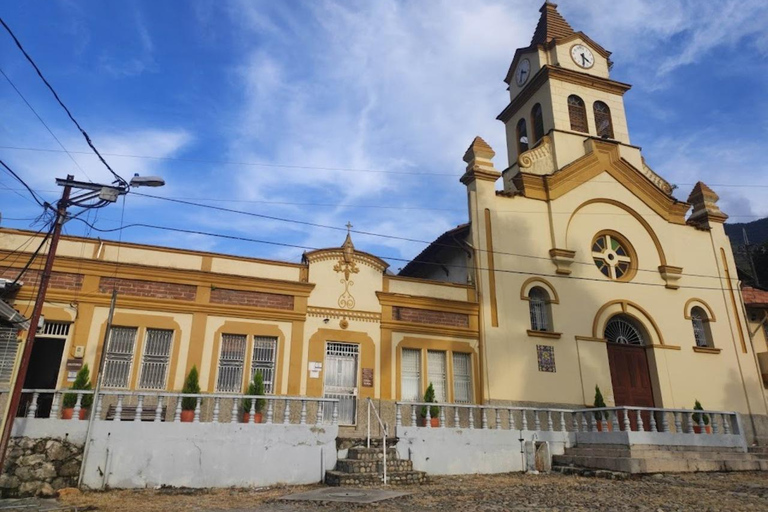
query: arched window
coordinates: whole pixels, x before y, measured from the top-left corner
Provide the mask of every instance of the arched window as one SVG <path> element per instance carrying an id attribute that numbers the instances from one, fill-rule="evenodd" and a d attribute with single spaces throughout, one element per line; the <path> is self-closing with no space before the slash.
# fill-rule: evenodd
<path id="1" fill-rule="evenodd" d="M 531 325 L 531 331 L 552 331 L 552 324 L 549 306 L 550 300 L 549 294 L 541 287 L 536 286 L 531 289 L 528 296 L 529 300 L 529 306 Z"/>
<path id="2" fill-rule="evenodd" d="M 697 306 L 692 308 L 691 313 L 691 318 L 695 341 L 697 347 L 706 347 L 713 348 L 713 344 L 710 326 L 709 323 L 709 319 L 703 308 Z"/>
<path id="3" fill-rule="evenodd" d="M 538 103 L 533 106 L 531 113 L 533 134 L 533 140 L 534 144 L 538 143 L 544 135 L 544 129 L 542 109 L 541 105 Z"/>
<path id="4" fill-rule="evenodd" d="M 599 137 L 613 139 L 614 135 L 610 111 L 609 107 L 604 103 L 600 101 L 596 101 L 593 106 L 596 130 Z"/>
<path id="5" fill-rule="evenodd" d="M 624 314 L 619 314 L 612 317 L 606 325 L 604 333 L 606 340 L 610 343 L 629 345 L 635 345 L 642 346 L 646 344 L 646 338 L 644 334 L 643 329 L 634 318 Z"/>
<path id="6" fill-rule="evenodd" d="M 518 149 L 518 155 L 519 155 L 528 150 L 529 146 L 527 133 L 527 129 L 525 119 L 520 119 L 517 124 L 516 131 L 516 137 Z"/>
<path id="7" fill-rule="evenodd" d="M 568 98 L 568 107 L 571 130 L 586 133 L 588 133 L 588 127 L 585 103 L 581 98 L 575 95 L 570 95 Z"/>

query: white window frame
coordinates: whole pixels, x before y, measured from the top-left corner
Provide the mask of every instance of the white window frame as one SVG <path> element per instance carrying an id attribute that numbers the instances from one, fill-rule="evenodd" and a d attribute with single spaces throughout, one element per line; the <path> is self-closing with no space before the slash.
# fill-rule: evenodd
<path id="1" fill-rule="evenodd" d="M 257 370 L 262 374 L 264 385 L 264 394 L 274 394 L 276 385 L 276 379 L 278 343 L 278 338 L 274 336 L 253 336 L 250 377 L 251 382 Z M 263 354 L 270 349 L 270 348 L 260 347 L 258 345 L 267 345 L 271 343 L 271 351 L 272 355 L 270 359 L 263 358 L 257 359 L 257 356 Z M 271 371 L 271 376 L 268 380 L 267 376 Z"/>
<path id="2" fill-rule="evenodd" d="M 438 402 L 448 402 L 448 386 L 447 363 L 447 358 L 448 352 L 444 350 L 427 350 L 427 386 L 432 383 L 435 393 L 435 400 Z M 437 356 L 438 354 L 442 356 L 442 369 L 436 369 L 433 361 L 437 357 L 430 357 L 433 355 Z M 440 388 L 442 391 L 442 396 L 440 396 Z"/>
<path id="3" fill-rule="evenodd" d="M 221 393 L 241 393 L 243 385 L 243 378 L 245 374 L 245 364 L 248 339 L 248 335 L 223 333 L 221 335 L 217 360 L 216 387 L 216 392 Z M 237 389 L 234 389 L 234 377 L 232 380 L 232 389 L 221 389 L 222 365 L 222 356 L 225 343 L 225 337 L 239 338 L 243 340 L 242 357 L 239 368 L 240 376 Z M 233 358 L 227 360 L 226 368 L 238 368 L 230 363 L 238 360 Z"/>
<path id="4" fill-rule="evenodd" d="M 124 326 L 112 326 L 110 332 L 109 339 L 105 348 L 104 367 L 103 369 L 104 375 L 102 386 L 109 388 L 121 389 L 130 387 L 130 380 L 132 373 L 136 344 L 138 336 L 138 327 Z M 116 333 L 121 331 L 125 332 L 133 330 L 133 340 L 130 348 L 130 352 L 122 351 L 118 352 L 112 350 L 112 346 Z M 115 382 L 110 380 L 110 373 L 113 367 L 119 366 L 119 363 L 127 363 L 127 368 L 125 371 L 125 382 Z"/>
<path id="5" fill-rule="evenodd" d="M 552 322 L 550 317 L 549 306 L 550 298 L 548 292 L 541 287 L 537 286 L 530 289 L 528 294 L 529 306 L 530 325 L 532 331 L 547 332 L 552 331 Z"/>
<path id="6" fill-rule="evenodd" d="M 709 319 L 703 309 L 699 307 L 693 307 L 690 314 L 695 343 L 696 347 L 705 348 L 714 348 L 714 344 L 711 333 L 711 329 L 709 325 Z"/>
<path id="7" fill-rule="evenodd" d="M 401 351 L 401 400 L 406 401 L 413 401 L 417 402 L 422 401 L 423 397 L 422 386 L 422 350 L 415 348 L 403 348 Z M 406 354 L 410 354 L 414 355 L 416 360 L 415 371 L 412 371 L 406 367 Z M 407 388 L 407 379 L 411 386 L 415 378 L 415 395 L 406 395 L 405 392 Z"/>
<path id="8" fill-rule="evenodd" d="M 142 389 L 159 390 L 166 390 L 169 373 L 170 361 L 173 348 L 174 329 L 167 329 L 147 328 L 144 337 L 144 342 L 143 346 L 139 380 L 138 381 L 138 388 Z M 167 352 L 165 355 L 148 353 L 148 349 L 150 344 L 150 337 L 151 333 L 161 333 L 169 335 L 167 346 Z M 144 380 L 150 365 L 162 365 L 162 383 L 155 386 L 147 386 Z"/>
<path id="9" fill-rule="evenodd" d="M 471 354 L 460 352 L 452 352 L 453 372 L 453 391 L 454 403 L 474 403 L 472 375 L 472 361 Z M 467 396 L 466 400 L 459 400 L 460 392 L 462 388 L 466 388 Z M 466 366 L 466 374 L 457 374 L 457 368 L 465 364 Z M 459 364 L 457 364 L 458 361 L 463 361 Z"/>

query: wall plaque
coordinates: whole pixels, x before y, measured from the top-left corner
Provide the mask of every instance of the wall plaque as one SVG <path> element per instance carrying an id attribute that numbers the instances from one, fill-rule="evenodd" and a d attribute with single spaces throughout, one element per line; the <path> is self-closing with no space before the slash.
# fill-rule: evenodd
<path id="1" fill-rule="evenodd" d="M 68 382 L 74 382 L 77 374 L 83 365 L 83 359 L 67 359 L 66 365 L 67 379 Z"/>
<path id="2" fill-rule="evenodd" d="M 374 372 L 373 368 L 362 368 L 362 387 L 373 387 L 374 377 Z"/>

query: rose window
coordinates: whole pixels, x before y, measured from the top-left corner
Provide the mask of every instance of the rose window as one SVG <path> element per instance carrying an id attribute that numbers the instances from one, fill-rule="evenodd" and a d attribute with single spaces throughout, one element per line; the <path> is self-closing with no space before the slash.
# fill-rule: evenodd
<path id="1" fill-rule="evenodd" d="M 613 234 L 604 233 L 597 236 L 593 242 L 592 251 L 593 260 L 599 270 L 607 277 L 613 280 L 628 280 L 631 276 L 634 263 L 634 253 L 629 243 Z"/>

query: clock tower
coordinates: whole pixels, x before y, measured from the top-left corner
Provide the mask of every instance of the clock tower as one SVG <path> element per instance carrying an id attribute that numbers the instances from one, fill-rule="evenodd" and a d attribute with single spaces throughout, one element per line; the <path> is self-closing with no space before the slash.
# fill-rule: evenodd
<path id="1" fill-rule="evenodd" d="M 623 100 L 623 94 L 630 89 L 630 85 L 610 79 L 611 60 L 609 52 L 582 32 L 576 32 L 557 10 L 557 5 L 548 1 L 540 9 L 541 15 L 529 46 L 517 50 L 505 79 L 510 95 L 510 103 L 497 118 L 505 123 L 509 158 L 508 168 L 503 172 L 505 191 L 515 192 L 514 178 L 520 171 L 548 176 L 586 154 L 585 141 L 592 139 L 599 139 L 617 144 L 622 157 L 641 170 L 644 166 L 639 149 L 630 143 Z M 540 158 L 544 152 L 548 158 Z"/>

